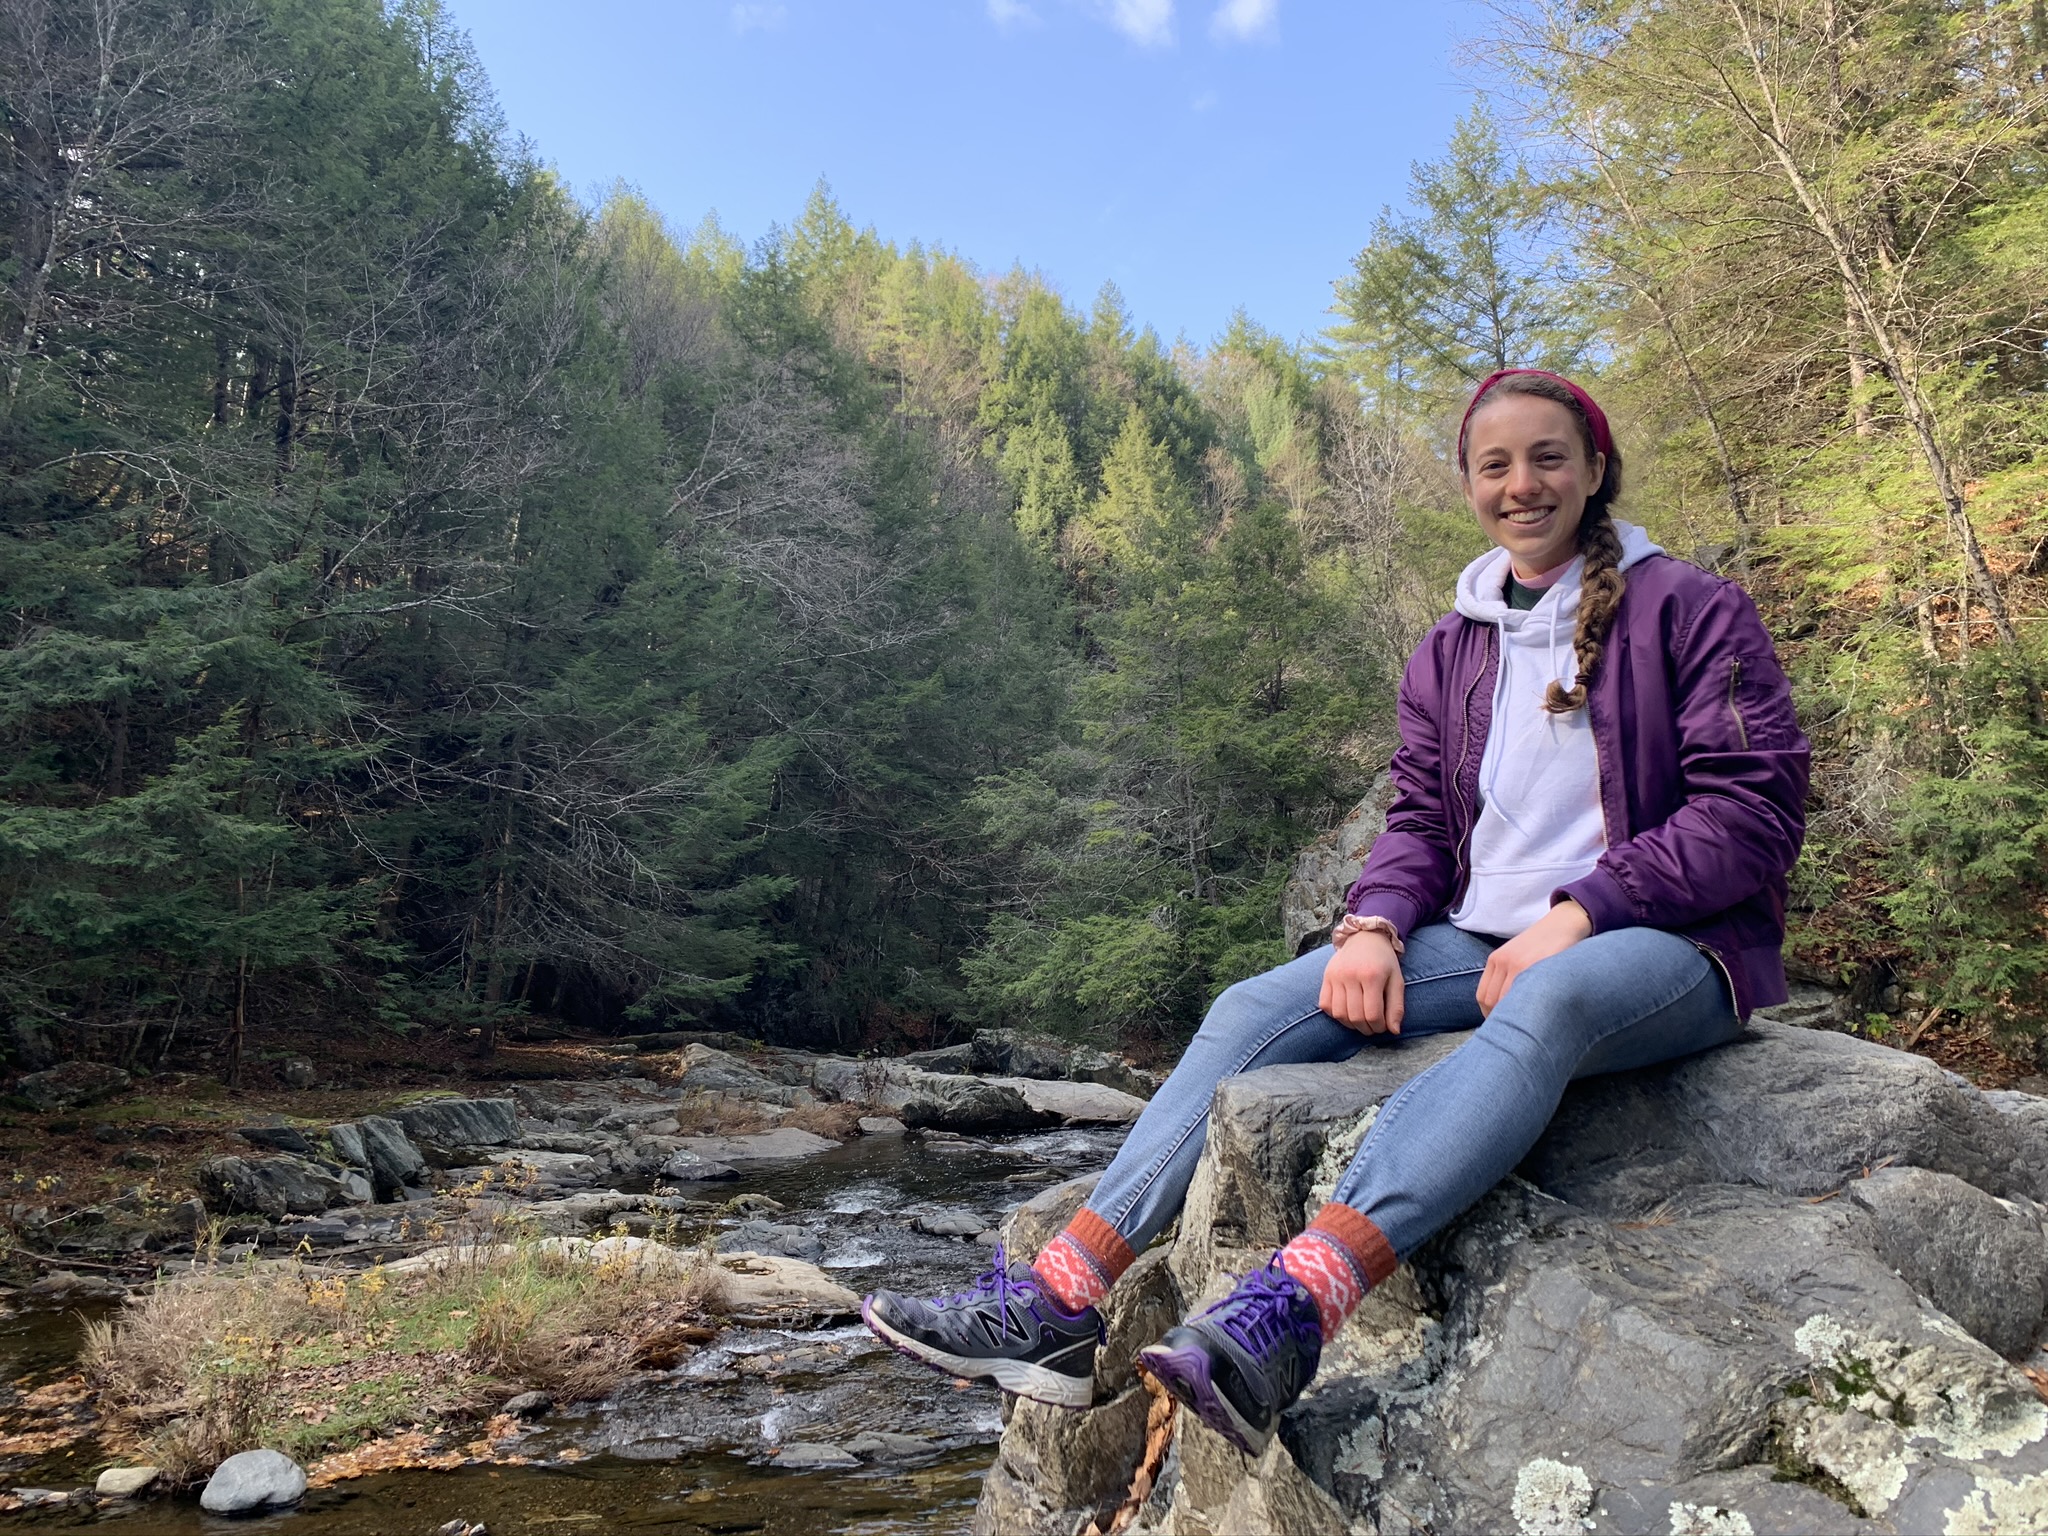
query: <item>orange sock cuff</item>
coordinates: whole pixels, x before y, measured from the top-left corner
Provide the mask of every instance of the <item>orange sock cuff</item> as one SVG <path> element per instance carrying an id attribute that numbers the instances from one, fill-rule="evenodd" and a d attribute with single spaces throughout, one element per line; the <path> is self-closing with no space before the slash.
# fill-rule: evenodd
<path id="1" fill-rule="evenodd" d="M 1136 1257 L 1122 1236 L 1096 1214 L 1084 1207 L 1061 1233 L 1048 1242 L 1031 1266 L 1057 1303 L 1072 1313 L 1098 1303 Z"/>
<path id="2" fill-rule="evenodd" d="M 1368 1285 L 1378 1285 L 1397 1268 L 1398 1260 L 1387 1238 L 1372 1221 L 1351 1207 L 1335 1202 L 1325 1203 L 1308 1224 L 1308 1228 L 1337 1243 L 1352 1259 Z"/>
<path id="3" fill-rule="evenodd" d="M 1136 1255 L 1122 1236 L 1106 1221 L 1093 1211 L 1083 1207 L 1068 1224 L 1062 1235 L 1077 1243 L 1103 1272 L 1107 1282 L 1112 1285 L 1135 1261 Z"/>

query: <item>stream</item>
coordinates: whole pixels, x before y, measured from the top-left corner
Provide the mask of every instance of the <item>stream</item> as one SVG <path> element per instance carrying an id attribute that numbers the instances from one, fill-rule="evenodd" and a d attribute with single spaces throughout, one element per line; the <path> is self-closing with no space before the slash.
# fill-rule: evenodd
<path id="1" fill-rule="evenodd" d="M 733 1326 L 670 1371 L 638 1379 L 604 1401 L 569 1406 L 540 1421 L 516 1448 L 532 1465 L 394 1471 L 312 1490 L 295 1510 L 233 1520 L 202 1514 L 194 1492 L 172 1497 L 0 1514 L 0 1531 L 45 1531 L 95 1524 L 141 1534 L 259 1532 L 288 1528 L 297 1536 L 425 1536 L 452 1520 L 484 1523 L 494 1536 L 613 1530 L 698 1536 L 810 1536 L 819 1532 L 945 1536 L 967 1531 L 1001 1425 L 998 1394 L 986 1388 L 963 1389 L 880 1346 L 858 1323 L 803 1330 Z M 1065 1130 L 971 1143 L 863 1138 L 802 1161 L 757 1166 L 702 1193 L 720 1199 L 755 1192 L 781 1204 L 772 1220 L 809 1228 L 823 1240 L 822 1267 L 854 1291 L 890 1287 L 923 1294 L 962 1288 L 989 1264 L 988 1243 L 926 1234 L 911 1224 L 922 1210 L 963 1205 L 992 1220 L 1054 1182 L 1107 1166 L 1122 1131 Z M 21 1386 L 35 1386 L 71 1370 L 85 1318 L 75 1311 L 26 1311 L 0 1319 L 0 1369 Z M 929 1441 L 856 1468 L 796 1470 L 774 1464 L 779 1446 L 832 1445 L 876 1431 Z M 21 1467 L 5 1485 L 63 1489 L 90 1485 L 103 1458 L 89 1442 Z"/>

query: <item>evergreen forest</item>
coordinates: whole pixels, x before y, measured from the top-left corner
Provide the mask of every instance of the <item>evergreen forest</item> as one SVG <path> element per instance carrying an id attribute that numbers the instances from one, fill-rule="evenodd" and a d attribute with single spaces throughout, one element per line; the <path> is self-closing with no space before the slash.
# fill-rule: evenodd
<path id="1" fill-rule="evenodd" d="M 1795 880 L 1795 958 L 1896 1020 L 1955 1019 L 2012 1045 L 2048 1028 L 2048 16 L 2022 0 L 1504 0 L 1477 51 L 1485 88 L 1401 207 L 1365 211 L 1323 335 L 1289 341 L 1244 317 L 1200 344 L 1137 329 L 1113 286 L 1080 303 L 1031 271 L 983 272 L 941 246 L 894 243 L 820 189 L 762 242 L 673 224 L 629 187 L 581 202 L 501 122 L 470 48 L 433 0 L 0 0 L 0 1030 L 17 1060 L 199 1061 L 232 1080 L 308 1029 L 495 1042 L 543 1018 L 601 1036 L 712 1028 L 814 1049 L 898 1052 L 1004 1024 L 1170 1056 L 1222 986 L 1284 959 L 1278 901 L 1298 852 L 1342 819 L 1387 761 L 1399 668 L 1482 541 L 1459 497 L 1449 442 L 1473 382 L 1507 364 L 1573 371 L 1608 403 L 1628 465 L 1624 511 L 1668 548 L 1744 581 L 1779 640 L 1817 756 L 1807 853 Z"/>

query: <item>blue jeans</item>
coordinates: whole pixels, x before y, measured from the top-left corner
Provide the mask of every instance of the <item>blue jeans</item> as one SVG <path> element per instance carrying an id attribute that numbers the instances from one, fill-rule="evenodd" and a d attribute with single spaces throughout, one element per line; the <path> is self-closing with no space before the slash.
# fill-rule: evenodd
<path id="1" fill-rule="evenodd" d="M 1577 1077 L 1641 1067 L 1726 1043 L 1742 1031 L 1725 982 L 1714 964 L 1686 939 L 1655 929 L 1635 928 L 1595 935 L 1524 971 L 1489 1017 L 1482 1019 L 1475 996 L 1481 972 L 1499 942 L 1440 923 L 1414 932 L 1401 959 L 1406 993 L 1401 1039 L 1451 1031 L 1471 1031 L 1461 1047 L 1409 1081 L 1386 1101 L 1333 1196 L 1373 1221 L 1401 1259 L 1512 1171 L 1545 1129 L 1568 1083 Z M 1218 997 L 1177 1066 L 1151 1101 L 1086 1204 L 1140 1252 L 1179 1212 L 1204 1144 L 1211 1101 L 1221 1079 L 1270 1065 L 1341 1061 L 1390 1036 L 1367 1036 L 1338 1024 L 1316 1006 L 1331 950 L 1325 947 L 1227 989 Z"/>

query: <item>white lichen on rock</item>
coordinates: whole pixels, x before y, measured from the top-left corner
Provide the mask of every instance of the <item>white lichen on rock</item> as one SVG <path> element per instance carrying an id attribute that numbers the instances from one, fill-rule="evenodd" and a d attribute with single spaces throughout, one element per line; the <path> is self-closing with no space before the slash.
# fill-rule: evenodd
<path id="1" fill-rule="evenodd" d="M 1818 1412 L 1799 1429 L 1795 1444 L 1800 1454 L 1840 1482 L 1870 1513 L 1882 1512 L 1897 1498 L 1906 1484 L 1909 1470 L 1905 1436 L 1892 1424 L 1852 1410 L 1838 1413 Z"/>
<path id="2" fill-rule="evenodd" d="M 1376 1120 L 1380 1106 L 1376 1104 L 1367 1108 L 1359 1118 L 1348 1126 L 1332 1131 L 1326 1138 L 1312 1174 L 1305 1208 L 1311 1214 L 1330 1200 L 1338 1183 L 1348 1169 L 1365 1137 Z"/>
<path id="3" fill-rule="evenodd" d="M 1943 1536 L 2048 1536 L 2048 1473 L 2012 1480 L 1993 1478 L 1982 1480 L 1957 1508 L 1948 1513 Z"/>
<path id="4" fill-rule="evenodd" d="M 1794 1344 L 1803 1356 L 1823 1367 L 1834 1367 L 1845 1358 L 1849 1349 L 1849 1335 L 1839 1321 L 1827 1313 L 1816 1313 L 1801 1324 L 1794 1334 Z"/>
<path id="5" fill-rule="evenodd" d="M 1669 1536 L 1756 1536 L 1751 1522 L 1742 1512 L 1711 1505 L 1695 1505 L 1687 1503 L 1673 1503 L 1669 1511 Z"/>
<path id="6" fill-rule="evenodd" d="M 1579 1536 L 1582 1521 L 1593 1505 L 1591 1483 L 1584 1469 L 1540 1457 L 1523 1465 L 1519 1470 L 1511 1508 L 1522 1536 Z"/>

